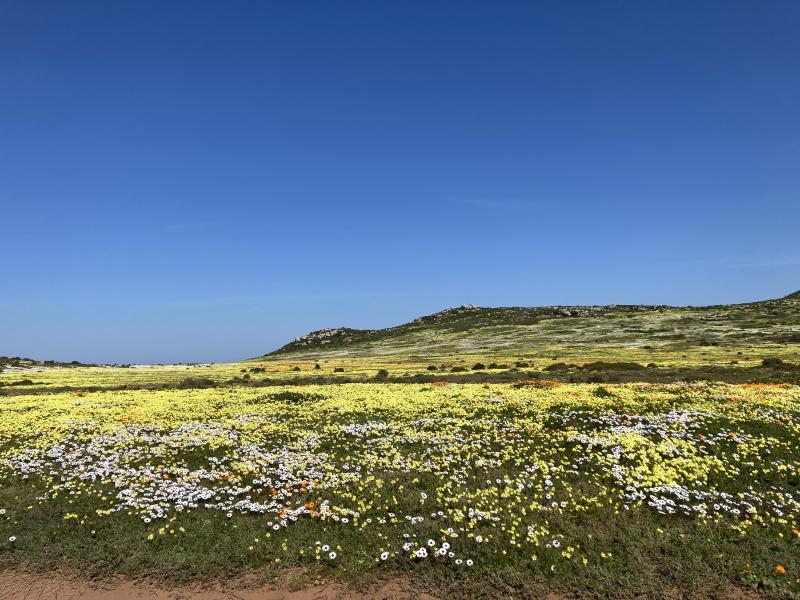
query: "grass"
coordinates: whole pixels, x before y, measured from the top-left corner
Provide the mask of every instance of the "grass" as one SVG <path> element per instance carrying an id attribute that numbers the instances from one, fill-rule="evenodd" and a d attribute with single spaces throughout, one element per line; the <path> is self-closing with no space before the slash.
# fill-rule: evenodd
<path id="1" fill-rule="evenodd" d="M 10 396 L 0 407 L 0 549 L 0 565 L 49 570 L 60 566 L 100 577 L 118 573 L 173 581 L 225 577 L 248 571 L 303 566 L 319 577 L 356 582 L 372 577 L 409 573 L 420 586 L 443 595 L 525 596 L 526 590 L 551 589 L 597 597 L 659 596 L 672 589 L 704 598 L 735 586 L 755 586 L 777 596 L 797 592 L 800 556 L 796 531 L 800 517 L 797 466 L 800 462 L 800 387 L 788 385 L 668 384 L 557 384 L 538 381 L 525 384 L 364 384 L 81 392 Z"/>

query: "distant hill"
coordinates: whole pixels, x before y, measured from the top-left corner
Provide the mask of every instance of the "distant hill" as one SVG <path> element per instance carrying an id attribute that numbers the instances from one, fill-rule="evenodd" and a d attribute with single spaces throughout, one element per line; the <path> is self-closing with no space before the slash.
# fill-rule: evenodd
<path id="1" fill-rule="evenodd" d="M 298 338 L 266 356 L 314 359 L 325 356 L 362 356 L 469 353 L 484 353 L 554 347 L 643 346 L 673 350 L 693 346 L 733 346 L 775 344 L 800 344 L 800 290 L 784 298 L 750 303 L 699 307 L 676 307 L 661 305 L 558 306 L 489 308 L 464 305 L 421 317 L 404 324 L 384 329 L 356 329 L 344 327 L 314 331 Z"/>
<path id="2" fill-rule="evenodd" d="M 73 361 L 68 363 L 49 360 L 40 361 L 25 357 L 14 357 L 0 356 L 0 373 L 5 369 L 26 369 L 40 367 L 69 367 L 92 366 L 77 361 Z"/>

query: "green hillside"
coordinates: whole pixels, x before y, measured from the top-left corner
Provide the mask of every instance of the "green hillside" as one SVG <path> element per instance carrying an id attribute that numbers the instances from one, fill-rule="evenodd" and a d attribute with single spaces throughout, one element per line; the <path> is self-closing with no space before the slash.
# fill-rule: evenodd
<path id="1" fill-rule="evenodd" d="M 294 340 L 267 356 L 297 359 L 428 355 L 517 353 L 546 348 L 561 348 L 573 350 L 604 348 L 643 348 L 666 351 L 677 351 L 694 347 L 713 347 L 730 348 L 800 344 L 800 291 L 781 299 L 739 304 L 698 307 L 673 307 L 661 305 L 634 305 L 480 308 L 469 305 L 448 309 L 398 326 L 375 330 L 343 328 L 315 331 Z"/>

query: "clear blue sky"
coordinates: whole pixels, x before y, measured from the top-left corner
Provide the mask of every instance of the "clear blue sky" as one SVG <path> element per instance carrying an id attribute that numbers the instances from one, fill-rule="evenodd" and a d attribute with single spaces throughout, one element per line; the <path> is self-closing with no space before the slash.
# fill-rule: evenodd
<path id="1" fill-rule="evenodd" d="M 800 287 L 800 5 L 796 1 L 642 2 L 213 2 L 0 1 L 0 354 L 87 361 L 147 362 L 229 360 L 261 354 L 308 330 L 327 326 L 384 327 L 455 304 L 520 305 L 658 302 L 692 304 L 745 301 L 783 295 Z"/>

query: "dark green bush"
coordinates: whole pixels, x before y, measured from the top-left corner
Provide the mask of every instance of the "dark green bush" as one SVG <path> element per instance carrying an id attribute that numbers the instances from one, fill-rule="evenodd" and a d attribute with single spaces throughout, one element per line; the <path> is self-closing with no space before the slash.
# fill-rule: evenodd
<path id="1" fill-rule="evenodd" d="M 575 365 L 566 364 L 562 362 L 558 362 L 550 365 L 544 368 L 545 371 L 550 372 L 555 372 L 566 371 Z"/>
<path id="2" fill-rule="evenodd" d="M 289 391 L 283 391 L 265 396 L 265 398 L 290 403 L 296 403 L 325 400 L 326 396 L 320 394 Z"/>

